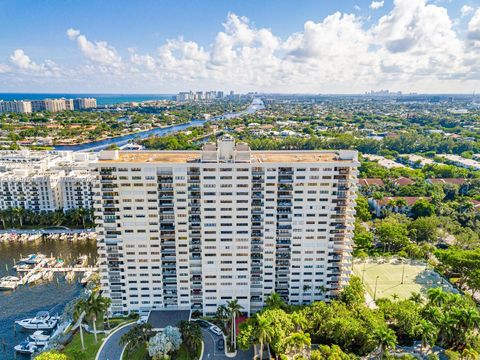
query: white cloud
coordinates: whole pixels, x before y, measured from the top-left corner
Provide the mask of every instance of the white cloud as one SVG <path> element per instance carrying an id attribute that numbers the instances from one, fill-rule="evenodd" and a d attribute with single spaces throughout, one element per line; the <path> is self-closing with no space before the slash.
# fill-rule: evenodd
<path id="1" fill-rule="evenodd" d="M 117 67 L 121 66 L 122 60 L 120 56 L 114 47 L 110 46 L 107 42 L 103 41 L 97 41 L 93 42 L 88 40 L 85 35 L 82 35 L 79 30 L 71 28 L 66 31 L 66 34 L 70 40 L 75 40 L 79 49 L 80 49 L 84 56 L 90 60 L 99 64 L 108 66 Z"/>
<path id="2" fill-rule="evenodd" d="M 68 29 L 66 34 L 78 47 L 86 60 L 68 72 L 49 60 L 38 63 L 34 61 L 20 49 L 14 53 L 6 67 L 0 65 L 0 80 L 10 76 L 21 79 L 23 73 L 62 74 L 65 84 L 72 85 L 90 83 L 96 91 L 137 91 L 167 92 L 185 89 L 232 88 L 240 91 L 327 92 L 362 92 L 367 89 L 379 87 L 422 92 L 456 92 L 474 85 L 474 80 L 480 78 L 480 9 L 476 11 L 468 22 L 466 34 L 460 33 L 444 7 L 426 0 L 395 0 L 392 8 L 373 23 L 361 16 L 336 12 L 319 21 L 306 21 L 302 30 L 282 39 L 269 29 L 255 26 L 248 18 L 230 13 L 210 44 L 203 45 L 182 37 L 167 40 L 149 52 L 142 52 L 134 48 L 127 48 L 128 56 L 123 59 L 114 47 L 105 41 L 91 41 L 77 29 Z"/>
<path id="3" fill-rule="evenodd" d="M 474 10 L 474 8 L 468 5 L 463 5 L 461 8 L 461 13 L 462 17 L 466 16 L 473 12 Z"/>
<path id="4" fill-rule="evenodd" d="M 384 2 L 383 0 L 381 1 L 372 1 L 370 5 L 369 6 L 371 9 L 376 10 L 382 8 L 384 6 Z"/>

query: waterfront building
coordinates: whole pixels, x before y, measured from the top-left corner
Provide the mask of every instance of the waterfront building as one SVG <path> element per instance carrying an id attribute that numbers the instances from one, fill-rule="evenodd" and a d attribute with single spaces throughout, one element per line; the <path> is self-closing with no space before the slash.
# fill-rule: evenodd
<path id="1" fill-rule="evenodd" d="M 113 314 L 134 311 L 142 313 L 159 308 L 189 308 L 207 315 L 214 314 L 218 306 L 236 298 L 247 314 L 261 309 L 267 296 L 274 291 L 292 305 L 335 298 L 348 282 L 351 272 L 351 258 L 358 156 L 356 151 L 251 151 L 246 143 L 236 143 L 227 135 L 215 144 L 205 144 L 202 151 L 102 151 L 97 162 L 92 167 L 97 178 L 94 192 L 94 203 L 103 294 L 111 298 Z"/>
<path id="2" fill-rule="evenodd" d="M 32 107 L 30 102 L 28 101 L 6 101 L 0 100 L 0 113 L 12 112 L 17 113 L 31 113 L 32 111 Z"/>
<path id="3" fill-rule="evenodd" d="M 38 212 L 43 211 L 54 211 L 60 208 L 61 202 L 61 196 L 59 184 L 61 173 L 56 172 L 52 173 L 48 172 L 37 172 L 32 174 L 24 169 L 20 169 L 10 172 L 0 173 L 0 209 L 21 208 Z"/>
<path id="4" fill-rule="evenodd" d="M 97 100 L 94 98 L 78 98 L 73 100 L 74 108 L 74 109 L 79 110 L 87 109 L 92 108 L 96 108 L 97 106 Z"/>
<path id="5" fill-rule="evenodd" d="M 60 185 L 62 201 L 62 209 L 65 211 L 81 208 L 87 209 L 92 208 L 93 200 L 93 176 L 88 171 L 72 171 L 60 179 Z"/>
<path id="6" fill-rule="evenodd" d="M 51 112 L 58 112 L 67 110 L 66 102 L 65 99 L 46 99 L 44 100 L 45 106 L 45 110 Z"/>

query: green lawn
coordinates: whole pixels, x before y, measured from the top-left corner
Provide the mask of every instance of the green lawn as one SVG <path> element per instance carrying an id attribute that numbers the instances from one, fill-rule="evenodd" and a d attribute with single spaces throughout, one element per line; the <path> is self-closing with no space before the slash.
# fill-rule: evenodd
<path id="1" fill-rule="evenodd" d="M 146 360 L 151 358 L 148 356 L 148 352 L 146 348 L 146 346 L 139 346 L 139 347 L 135 349 L 135 351 L 128 356 L 124 353 L 123 358 L 122 360 Z"/>
<path id="2" fill-rule="evenodd" d="M 82 354 L 81 359 L 86 360 L 94 360 L 99 349 L 105 336 L 104 334 L 98 334 L 98 341 L 99 342 L 95 343 L 93 334 L 89 334 L 84 331 L 84 335 L 85 351 L 82 351 L 81 341 L 80 336 L 79 330 L 74 336 L 71 342 L 67 345 L 63 351 L 68 357 L 74 359 L 80 357 L 77 355 Z"/>
<path id="3" fill-rule="evenodd" d="M 201 349 L 200 351 L 200 348 L 197 356 L 196 356 L 190 352 L 185 344 L 182 344 L 180 348 L 172 357 L 173 360 L 194 360 L 199 358 Z"/>
<path id="4" fill-rule="evenodd" d="M 418 292 L 425 296 L 429 288 L 442 287 L 447 291 L 453 291 L 453 287 L 439 276 L 436 272 L 426 267 L 426 265 L 415 264 L 389 263 L 376 263 L 369 261 L 365 262 L 355 262 L 353 266 L 354 273 L 362 279 L 369 294 L 374 298 L 375 290 L 375 285 L 377 283 L 376 298 L 388 297 L 391 298 L 395 293 L 401 299 L 405 299 L 411 296 L 411 292 Z M 403 284 L 402 281 L 402 273 L 403 275 Z"/>

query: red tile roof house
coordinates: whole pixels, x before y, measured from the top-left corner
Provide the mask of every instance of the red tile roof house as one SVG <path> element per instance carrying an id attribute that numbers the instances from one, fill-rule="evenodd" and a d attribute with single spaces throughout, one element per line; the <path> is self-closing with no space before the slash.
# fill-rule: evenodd
<path id="1" fill-rule="evenodd" d="M 393 181 L 393 183 L 398 186 L 404 186 L 411 185 L 415 183 L 415 181 L 414 181 L 409 178 L 403 177 L 401 177 Z"/>
<path id="2" fill-rule="evenodd" d="M 358 185 L 359 187 L 378 186 L 384 186 L 384 183 L 382 179 L 378 178 L 365 178 L 363 179 L 358 179 Z"/>
<path id="3" fill-rule="evenodd" d="M 368 201 L 373 210 L 374 214 L 378 217 L 382 216 L 382 212 L 386 210 L 391 211 L 395 213 L 402 213 L 407 215 L 410 214 L 411 208 L 418 200 L 423 199 L 430 201 L 431 197 L 422 197 L 407 196 L 403 197 L 385 197 L 379 200 L 371 198 Z M 404 200 L 406 204 L 405 206 L 400 206 L 394 205 L 400 198 Z"/>

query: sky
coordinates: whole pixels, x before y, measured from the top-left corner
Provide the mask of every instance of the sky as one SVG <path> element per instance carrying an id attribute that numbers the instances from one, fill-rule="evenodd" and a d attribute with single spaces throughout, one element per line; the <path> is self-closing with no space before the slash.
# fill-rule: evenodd
<path id="1" fill-rule="evenodd" d="M 372 90 L 388 89 L 392 91 L 427 93 L 471 93 L 480 89 L 480 0 L 185 0 L 44 0 L 0 0 L 0 92 L 175 93 L 179 91 L 220 90 L 242 92 L 313 93 L 361 93 Z"/>

